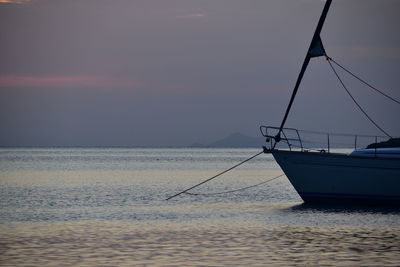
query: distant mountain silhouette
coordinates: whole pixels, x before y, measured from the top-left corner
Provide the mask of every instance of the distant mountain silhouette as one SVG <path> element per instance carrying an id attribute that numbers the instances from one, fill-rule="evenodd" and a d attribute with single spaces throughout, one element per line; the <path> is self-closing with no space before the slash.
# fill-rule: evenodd
<path id="1" fill-rule="evenodd" d="M 235 148 L 256 147 L 261 147 L 265 144 L 265 140 L 261 137 L 258 138 L 252 137 L 247 136 L 240 133 L 233 133 L 226 137 L 206 145 L 201 144 L 197 143 L 193 144 L 192 147 L 205 147 L 226 148 Z"/>

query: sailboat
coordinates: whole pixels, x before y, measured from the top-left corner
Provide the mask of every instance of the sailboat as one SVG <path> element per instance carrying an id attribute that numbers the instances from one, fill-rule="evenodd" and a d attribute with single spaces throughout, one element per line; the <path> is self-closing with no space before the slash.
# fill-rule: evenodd
<path id="1" fill-rule="evenodd" d="M 264 153 L 271 153 L 289 180 L 304 202 L 343 203 L 357 203 L 392 204 L 396 205 L 400 204 L 400 147 L 380 147 L 378 143 L 363 149 L 357 149 L 357 144 L 351 153 L 344 153 L 332 152 L 329 143 L 330 135 L 326 134 L 327 148 L 313 150 L 305 148 L 301 132 L 296 129 L 284 127 L 292 105 L 307 67 L 311 59 L 315 57 L 325 56 L 329 63 L 330 59 L 326 53 L 320 35 L 321 30 L 331 4 L 332 0 L 327 0 L 318 23 L 293 91 L 291 98 L 280 127 L 260 126 L 261 133 L 266 138 L 269 145 L 264 147 Z M 372 119 L 368 117 L 377 127 L 385 133 Z M 281 149 L 282 144 L 287 145 Z M 354 142 L 357 143 L 357 135 Z"/>

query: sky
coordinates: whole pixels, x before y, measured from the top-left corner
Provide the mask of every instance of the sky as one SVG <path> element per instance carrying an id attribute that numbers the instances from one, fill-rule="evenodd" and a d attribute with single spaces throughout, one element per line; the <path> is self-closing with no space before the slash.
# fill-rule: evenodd
<path id="1" fill-rule="evenodd" d="M 236 132 L 259 137 L 259 125 L 274 125 L 279 126 L 324 4 L 322 0 L 0 0 L 0 146 L 187 146 L 193 143 L 207 143 Z M 400 99 L 400 15 L 400 0 L 334 0 L 322 30 L 321 37 L 328 55 L 392 97 Z M 295 128 L 343 133 L 381 134 L 360 112 L 338 82 L 325 59 L 312 58 L 285 126 Z M 400 136 L 399 105 L 387 100 L 340 71 L 344 81 L 361 105 L 378 124 L 393 136 Z"/>

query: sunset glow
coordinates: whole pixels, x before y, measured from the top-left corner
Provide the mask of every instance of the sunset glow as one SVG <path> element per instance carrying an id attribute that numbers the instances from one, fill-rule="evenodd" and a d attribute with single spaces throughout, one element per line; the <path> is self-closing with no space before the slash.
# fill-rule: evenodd
<path id="1" fill-rule="evenodd" d="M 22 4 L 28 2 L 30 2 L 30 0 L 0 0 L 0 3 L 5 3 L 18 4 Z"/>
<path id="2" fill-rule="evenodd" d="M 133 80 L 129 79 L 123 79 L 111 77 L 99 76 L 55 76 L 51 77 L 31 76 L 0 76 L 0 87 L 72 87 L 95 88 L 110 88 L 131 87 L 137 85 Z"/>

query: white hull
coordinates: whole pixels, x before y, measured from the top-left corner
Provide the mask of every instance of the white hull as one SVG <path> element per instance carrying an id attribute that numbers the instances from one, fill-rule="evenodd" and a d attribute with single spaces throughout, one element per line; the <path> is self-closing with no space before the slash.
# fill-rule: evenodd
<path id="1" fill-rule="evenodd" d="M 355 156 L 343 154 L 320 153 L 314 152 L 302 152 L 270 150 L 274 157 L 296 190 L 305 202 L 365 202 L 380 203 L 382 202 L 396 204 L 400 204 L 400 159 L 390 158 L 369 157 Z"/>

